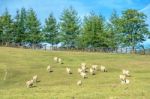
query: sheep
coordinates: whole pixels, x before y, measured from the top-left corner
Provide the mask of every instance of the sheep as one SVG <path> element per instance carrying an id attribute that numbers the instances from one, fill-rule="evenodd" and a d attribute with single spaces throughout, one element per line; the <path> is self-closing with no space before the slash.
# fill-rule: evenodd
<path id="1" fill-rule="evenodd" d="M 58 63 L 63 64 L 63 63 L 61 58 L 58 58 Z"/>
<path id="2" fill-rule="evenodd" d="M 27 89 L 28 88 L 29 88 L 33 86 L 33 81 L 34 83 L 33 79 L 26 82 Z"/>
<path id="3" fill-rule="evenodd" d="M 98 65 L 92 65 L 92 68 L 95 70 L 97 70 Z"/>
<path id="4" fill-rule="evenodd" d="M 83 72 L 87 72 L 86 70 L 86 68 L 87 70 L 86 63 L 81 63 L 81 68 Z"/>
<path id="5" fill-rule="evenodd" d="M 100 69 L 102 72 L 107 72 L 107 71 L 105 66 L 101 66 Z"/>
<path id="6" fill-rule="evenodd" d="M 82 85 L 82 81 L 80 79 L 77 83 L 78 86 L 81 86 Z"/>
<path id="7" fill-rule="evenodd" d="M 86 67 L 86 63 L 81 63 L 81 67 L 84 66 L 82 67 Z"/>
<path id="8" fill-rule="evenodd" d="M 131 82 L 127 79 L 123 80 L 121 80 L 121 84 L 129 84 Z"/>
<path id="9" fill-rule="evenodd" d="M 33 77 L 33 82 L 35 82 L 36 84 L 38 76 L 36 75 L 34 76 Z"/>
<path id="10" fill-rule="evenodd" d="M 80 73 L 84 71 L 80 68 L 78 68 L 78 73 Z"/>
<path id="11" fill-rule="evenodd" d="M 51 66 L 49 66 L 51 65 L 47 66 L 47 70 L 48 72 L 52 72 Z"/>
<path id="12" fill-rule="evenodd" d="M 82 66 L 84 67 L 81 67 L 82 72 L 87 72 L 86 67 Z"/>
<path id="13" fill-rule="evenodd" d="M 121 81 L 125 81 L 126 79 L 126 75 L 119 75 Z"/>
<path id="14" fill-rule="evenodd" d="M 86 73 L 82 72 L 80 74 L 83 78 L 87 78 L 87 77 Z"/>
<path id="15" fill-rule="evenodd" d="M 122 72 L 123 74 L 129 77 L 130 75 L 128 70 L 123 69 Z"/>
<path id="16" fill-rule="evenodd" d="M 92 68 L 90 68 L 90 73 L 91 75 L 95 75 L 95 70 Z"/>
<path id="17" fill-rule="evenodd" d="M 72 74 L 71 69 L 70 68 L 66 68 L 66 70 L 68 74 Z"/>
<path id="18" fill-rule="evenodd" d="M 58 57 L 54 57 L 54 62 L 58 63 Z"/>

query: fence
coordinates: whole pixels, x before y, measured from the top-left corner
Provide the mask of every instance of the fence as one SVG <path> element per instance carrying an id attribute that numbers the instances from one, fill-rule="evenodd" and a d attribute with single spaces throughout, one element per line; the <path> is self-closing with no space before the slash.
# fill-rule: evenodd
<path id="1" fill-rule="evenodd" d="M 55 51 L 73 51 L 88 52 L 97 52 L 112 53 L 121 53 L 126 54 L 133 53 L 133 52 L 131 48 L 127 48 L 121 47 L 113 49 L 115 48 L 106 48 L 102 47 L 98 48 L 73 48 L 59 47 L 54 47 L 56 46 L 52 47 L 46 47 L 46 45 L 38 45 L 40 44 L 36 45 L 28 45 L 24 46 L 26 45 L 22 45 L 15 43 L 7 45 L 8 47 L 23 48 L 29 49 L 40 50 Z M 150 54 L 150 48 L 148 49 L 144 49 L 136 48 L 134 53 L 137 54 L 144 54 L 142 55 L 146 54 Z"/>

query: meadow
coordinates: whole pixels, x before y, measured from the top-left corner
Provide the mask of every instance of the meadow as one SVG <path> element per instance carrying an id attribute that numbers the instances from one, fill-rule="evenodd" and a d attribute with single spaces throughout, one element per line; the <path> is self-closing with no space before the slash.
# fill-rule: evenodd
<path id="1" fill-rule="evenodd" d="M 52 51 L 36 50 L 16 48 L 0 47 L 0 99 L 149 99 L 150 97 L 150 56 L 148 55 L 121 54 L 110 53 L 86 52 Z M 92 75 L 88 74 L 88 78 L 84 79 L 77 73 L 77 69 L 83 61 L 87 64 L 89 68 L 92 64 L 105 65 L 109 72 L 104 72 L 96 71 L 96 75 Z M 130 71 L 131 77 L 129 77 L 130 83 L 127 85 L 123 85 L 120 83 L 119 76 L 122 72 L 122 69 L 127 69 Z M 34 86 L 36 87 L 28 88 L 26 87 L 25 82 L 30 79 L 37 74 L 40 81 Z M 64 64 L 59 64 L 54 62 L 52 58 L 56 56 L 61 57 L 63 60 Z M 49 64 L 53 67 L 53 72 L 49 73 L 45 70 Z M 66 67 L 70 67 L 73 73 L 74 74 L 68 75 L 66 72 Z M 78 80 L 82 80 L 83 83 L 80 87 L 76 84 Z M 6 79 L 7 80 L 3 80 L 5 73 L 6 68 L 8 72 Z"/>

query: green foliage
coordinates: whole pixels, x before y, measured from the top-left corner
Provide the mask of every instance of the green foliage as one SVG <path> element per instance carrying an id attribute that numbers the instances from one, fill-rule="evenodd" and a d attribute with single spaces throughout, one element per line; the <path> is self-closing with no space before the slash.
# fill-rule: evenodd
<path id="1" fill-rule="evenodd" d="M 134 48 L 137 44 L 142 42 L 146 40 L 146 37 L 150 35 L 148 31 L 148 27 L 146 26 L 149 26 L 145 23 L 146 17 L 147 16 L 143 13 L 133 9 L 129 9 L 124 11 L 123 10 L 122 15 L 119 21 L 120 21 L 119 23 L 121 32 L 122 34 L 123 39 L 122 42 L 125 46 L 132 46 L 132 47 L 134 51 Z"/>
<path id="2" fill-rule="evenodd" d="M 63 43 L 64 41 L 64 46 L 69 47 L 75 47 L 75 46 L 77 42 L 78 35 L 80 34 L 80 24 L 78 15 L 76 11 L 71 7 L 67 9 L 64 9 L 64 10 L 61 16 L 60 21 L 60 30 L 62 38 Z"/>
<path id="3" fill-rule="evenodd" d="M 27 17 L 26 13 L 27 13 L 25 9 L 26 8 L 22 8 L 20 12 L 20 10 L 17 10 L 14 22 L 14 26 L 15 38 L 15 42 L 19 42 L 17 43 L 21 42 L 25 42 L 28 36 L 27 34 L 26 36 L 26 19 L 27 21 L 26 15 Z"/>
<path id="4" fill-rule="evenodd" d="M 14 37 L 13 32 L 13 22 L 11 16 L 8 11 L 7 8 L 1 17 L 0 20 L 0 30 L 1 34 L 0 32 L 1 36 L 1 42 L 4 43 L 9 43 L 13 41 L 13 35 Z"/>
<path id="5" fill-rule="evenodd" d="M 82 42 L 85 47 L 90 47 L 94 48 L 99 47 L 106 47 L 108 46 L 106 42 L 106 39 L 107 35 L 104 31 L 104 24 L 105 26 L 104 22 L 104 18 L 100 15 L 97 15 L 93 13 L 89 14 L 91 15 L 85 17 L 84 19 L 83 26 L 83 35 L 82 33 L 83 38 L 83 42 Z"/>
<path id="6" fill-rule="evenodd" d="M 110 48 L 118 48 L 116 47 L 121 46 L 121 41 L 122 39 L 121 34 L 119 30 L 119 23 L 118 25 L 119 16 L 118 16 L 116 11 L 114 10 L 112 13 L 112 14 L 110 18 L 108 23 L 107 21 L 106 29 L 105 30 L 108 36 L 107 40 L 107 44 L 108 44 Z"/>
<path id="7" fill-rule="evenodd" d="M 56 45 L 59 41 L 58 27 L 57 22 L 55 18 L 52 13 L 51 13 L 47 19 L 45 21 L 45 25 L 43 30 L 44 34 L 45 41 L 46 41 L 52 44 L 52 47 L 55 43 Z"/>
<path id="8" fill-rule="evenodd" d="M 26 26 L 27 24 L 26 29 L 26 34 L 27 38 L 26 39 L 28 42 L 35 43 L 35 44 L 40 42 L 43 38 L 43 35 L 41 33 L 41 28 L 39 20 L 38 20 L 36 15 L 34 11 L 32 10 L 34 9 L 29 9 L 27 13 Z"/>
<path id="9" fill-rule="evenodd" d="M 79 19 L 77 11 L 71 7 L 68 8 L 63 10 L 63 11 L 60 17 L 60 21 L 57 25 L 57 21 L 53 15 L 54 14 L 50 14 L 48 18 L 45 20 L 45 24 L 43 29 L 42 30 L 40 22 L 37 18 L 37 16 L 33 9 L 26 10 L 25 8 L 20 9 L 22 10 L 17 10 L 16 15 L 14 19 L 11 18 L 11 16 L 7 10 L 0 16 L 0 42 L 3 43 L 11 43 L 9 42 L 21 43 L 28 42 L 36 44 L 42 41 L 45 41 L 50 43 L 53 45 L 58 44 L 56 43 L 62 42 L 64 47 L 75 48 L 75 47 L 82 48 L 108 48 L 115 49 L 121 46 L 122 47 L 132 47 L 134 51 L 135 46 L 140 43 L 144 41 L 149 37 L 150 37 L 150 33 L 148 30 L 148 26 L 145 22 L 147 17 L 144 13 L 140 12 L 137 10 L 132 9 L 128 9 L 122 12 L 122 15 L 118 16 L 116 11 L 114 10 L 109 20 L 109 22 L 106 22 L 106 21 L 102 15 L 97 15 L 93 12 L 89 15 L 84 17 L 83 23 L 81 24 L 82 21 Z"/>

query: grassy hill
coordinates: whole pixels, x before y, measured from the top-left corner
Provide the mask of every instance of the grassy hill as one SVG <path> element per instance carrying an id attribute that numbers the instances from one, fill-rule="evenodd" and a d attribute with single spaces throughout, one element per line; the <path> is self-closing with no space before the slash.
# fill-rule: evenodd
<path id="1" fill-rule="evenodd" d="M 148 99 L 150 96 L 149 94 L 150 90 L 150 56 L 134 55 L 125 54 L 99 53 L 76 52 L 54 51 L 44 51 L 25 49 L 18 49 L 14 48 L 0 47 L 0 99 Z M 105 73 L 99 71 L 93 76 L 88 74 L 88 79 L 82 79 L 77 72 L 77 68 L 79 67 L 81 62 L 86 62 L 89 68 L 91 64 L 105 65 L 109 71 Z M 128 85 L 124 85 L 120 84 L 119 76 L 122 72 L 122 69 L 126 69 L 130 70 L 132 76 L 128 78 L 131 83 Z M 25 82 L 33 77 L 31 76 L 37 74 L 39 78 L 40 82 L 36 84 L 36 87 L 30 88 L 26 88 Z M 53 57 L 56 56 L 60 57 L 64 60 L 64 64 L 58 64 L 53 62 Z M 67 75 L 65 68 L 69 66 L 74 73 L 71 75 Z M 49 64 L 53 67 L 54 72 L 50 73 L 47 72 L 46 69 Z M 83 81 L 83 86 L 77 86 L 76 84 L 79 79 Z M 8 69 L 8 74 L 6 80 L 3 80 L 5 73 L 4 69 Z"/>

